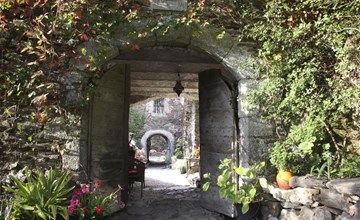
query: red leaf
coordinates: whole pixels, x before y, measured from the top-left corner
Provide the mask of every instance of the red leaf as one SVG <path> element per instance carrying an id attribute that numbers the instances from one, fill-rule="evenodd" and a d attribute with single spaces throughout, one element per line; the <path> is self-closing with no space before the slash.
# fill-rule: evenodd
<path id="1" fill-rule="evenodd" d="M 15 8 L 17 9 L 13 10 L 13 15 L 16 15 L 20 13 L 21 12 L 20 8 Z"/>
<path id="2" fill-rule="evenodd" d="M 80 35 L 80 39 L 83 41 L 88 41 L 89 40 L 87 35 L 85 33 Z"/>
<path id="3" fill-rule="evenodd" d="M 138 45 L 133 45 L 132 48 L 132 50 L 136 50 L 139 51 L 140 50 L 140 46 Z"/>

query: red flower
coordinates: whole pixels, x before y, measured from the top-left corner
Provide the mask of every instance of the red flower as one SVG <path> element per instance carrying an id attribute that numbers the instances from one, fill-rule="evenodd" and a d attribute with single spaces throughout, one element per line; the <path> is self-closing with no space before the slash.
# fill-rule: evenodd
<path id="1" fill-rule="evenodd" d="M 94 184 L 95 189 L 96 188 L 99 187 L 103 185 L 103 182 L 100 180 L 96 180 Z"/>
<path id="2" fill-rule="evenodd" d="M 102 206 L 96 206 L 95 209 L 96 213 L 100 215 L 102 214 L 104 210 Z"/>

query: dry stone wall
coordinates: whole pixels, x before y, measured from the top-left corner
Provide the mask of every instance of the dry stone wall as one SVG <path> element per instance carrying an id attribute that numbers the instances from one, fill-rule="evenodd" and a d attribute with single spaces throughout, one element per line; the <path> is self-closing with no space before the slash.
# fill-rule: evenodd
<path id="1" fill-rule="evenodd" d="M 356 220 L 360 219 L 360 178 L 344 179 L 336 179 L 328 181 L 323 179 L 319 179 L 309 176 L 305 176 L 299 177 L 295 176 L 290 179 L 290 186 L 293 188 L 288 190 L 281 189 L 273 185 L 269 185 L 266 191 L 268 196 L 262 203 L 262 211 L 263 219 L 282 220 Z"/>

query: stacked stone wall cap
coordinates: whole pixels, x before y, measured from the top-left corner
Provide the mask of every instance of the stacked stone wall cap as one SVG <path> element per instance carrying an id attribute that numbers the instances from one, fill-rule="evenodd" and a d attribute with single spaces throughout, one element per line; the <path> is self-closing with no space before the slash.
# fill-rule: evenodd
<path id="1" fill-rule="evenodd" d="M 360 196 L 360 178 L 352 178 L 348 179 L 337 179 L 329 181 L 326 185 L 329 189 L 331 189 L 335 190 L 340 193 L 345 194 L 350 194 Z"/>
<path id="2" fill-rule="evenodd" d="M 317 178 L 313 176 L 294 176 L 290 178 L 289 183 L 290 187 L 293 188 L 297 187 L 312 188 L 319 188 L 326 187 L 326 179 L 318 178 Z"/>

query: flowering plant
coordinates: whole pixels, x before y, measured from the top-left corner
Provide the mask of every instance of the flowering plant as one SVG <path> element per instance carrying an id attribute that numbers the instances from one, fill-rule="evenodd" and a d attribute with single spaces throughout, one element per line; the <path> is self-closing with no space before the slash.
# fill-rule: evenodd
<path id="1" fill-rule="evenodd" d="M 195 144 L 193 147 L 193 157 L 196 158 L 200 158 L 200 147 L 199 146 Z"/>
<path id="2" fill-rule="evenodd" d="M 96 180 L 91 188 L 91 183 L 85 184 L 80 184 L 80 187 L 74 190 L 70 203 L 67 209 L 70 216 L 78 216 L 78 220 L 87 219 L 95 219 L 100 218 L 106 214 L 107 209 L 112 201 L 118 203 L 121 209 L 125 207 L 125 204 L 118 198 L 117 193 L 124 188 L 119 185 L 117 190 L 113 192 L 106 196 L 104 195 L 104 191 L 99 188 L 103 185 L 103 182 L 99 180 Z"/>

